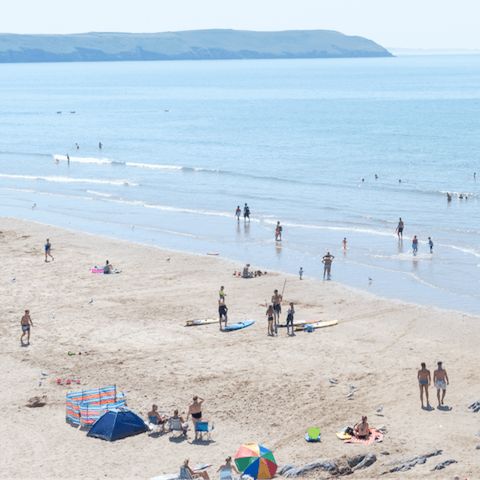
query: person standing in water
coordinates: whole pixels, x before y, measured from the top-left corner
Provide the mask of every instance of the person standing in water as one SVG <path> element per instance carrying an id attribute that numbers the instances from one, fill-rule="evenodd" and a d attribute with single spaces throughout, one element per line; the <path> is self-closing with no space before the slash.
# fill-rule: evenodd
<path id="1" fill-rule="evenodd" d="M 423 397 L 423 392 L 425 391 L 427 406 L 429 405 L 429 397 L 428 388 L 431 382 L 431 378 L 430 371 L 426 369 L 426 363 L 421 363 L 421 370 L 418 371 L 417 378 L 419 382 L 420 393 L 421 403 L 424 408 Z"/>
<path id="2" fill-rule="evenodd" d="M 430 253 L 433 253 L 433 247 L 434 245 L 432 240 L 431 237 L 428 237 L 429 242 L 428 242 L 430 249 Z"/>
<path id="3" fill-rule="evenodd" d="M 239 222 L 241 213 L 241 210 L 239 206 L 238 205 L 235 213 L 235 214 L 237 218 L 238 223 Z"/>
<path id="4" fill-rule="evenodd" d="M 277 223 L 275 234 L 275 240 L 277 241 L 281 241 L 282 228 L 279 221 Z"/>
<path id="5" fill-rule="evenodd" d="M 398 238 L 403 240 L 403 235 L 404 223 L 402 220 L 402 218 L 399 218 L 399 221 L 397 226 L 397 230 Z"/>
<path id="6" fill-rule="evenodd" d="M 103 143 L 99 142 L 99 149 L 102 149 L 102 144 Z"/>
<path id="7" fill-rule="evenodd" d="M 78 144 L 79 143 L 74 144 L 76 145 L 76 149 L 78 150 L 80 148 Z"/>
<path id="8" fill-rule="evenodd" d="M 68 153 L 67 152 L 66 156 L 68 164 L 70 164 L 70 158 Z"/>
<path id="9" fill-rule="evenodd" d="M 303 272 L 304 274 L 303 267 L 300 267 L 299 274 L 300 280 L 302 280 Z"/>
<path id="10" fill-rule="evenodd" d="M 330 279 L 332 262 L 335 257 L 328 252 L 327 251 L 327 255 L 324 256 L 322 262 L 324 265 L 324 273 L 323 278 L 325 281 L 325 276 L 327 273 L 327 279 Z"/>
<path id="11" fill-rule="evenodd" d="M 48 256 L 49 256 L 54 260 L 53 256 L 51 254 L 51 245 L 49 241 L 49 239 L 47 239 L 46 242 L 47 242 L 45 245 L 45 262 L 48 262 L 47 257 Z"/>
<path id="12" fill-rule="evenodd" d="M 21 320 L 21 326 L 22 330 L 21 343 L 23 346 L 23 338 L 26 333 L 27 335 L 27 345 L 30 344 L 30 327 L 33 327 L 33 323 L 30 316 L 29 311 L 30 310 L 26 310 L 24 315 Z"/>
<path id="13" fill-rule="evenodd" d="M 413 254 L 416 255 L 418 251 L 418 240 L 416 235 L 414 235 L 414 237 L 412 241 L 412 244 Z"/>
<path id="14" fill-rule="evenodd" d="M 343 249 L 346 250 L 347 241 L 346 236 L 343 240 Z"/>
<path id="15" fill-rule="evenodd" d="M 447 372 L 442 368 L 443 363 L 440 360 L 437 364 L 438 368 L 434 372 L 434 380 L 435 386 L 437 390 L 437 397 L 439 405 L 437 406 L 443 405 L 444 398 L 446 393 L 446 388 L 449 383 Z M 442 390 L 442 397 L 440 400 L 440 390 Z"/>
<path id="16" fill-rule="evenodd" d="M 245 204 L 244 209 L 244 221 L 246 221 L 247 217 L 249 222 L 250 222 L 250 211 L 248 206 L 246 202 Z"/>

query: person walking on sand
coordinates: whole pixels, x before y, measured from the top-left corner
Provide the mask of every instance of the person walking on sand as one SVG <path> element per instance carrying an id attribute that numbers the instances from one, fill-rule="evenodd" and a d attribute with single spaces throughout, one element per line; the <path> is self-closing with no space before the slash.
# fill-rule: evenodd
<path id="1" fill-rule="evenodd" d="M 429 242 L 428 242 L 430 249 L 430 253 L 433 253 L 433 247 L 434 245 L 432 240 L 431 237 L 428 237 Z"/>
<path id="2" fill-rule="evenodd" d="M 346 247 L 347 243 L 346 236 L 343 240 L 343 249 L 346 250 Z"/>
<path id="3" fill-rule="evenodd" d="M 294 313 L 295 315 L 294 305 L 292 301 L 290 304 L 290 307 L 287 313 L 287 317 L 286 321 L 287 327 L 287 335 L 289 335 L 289 331 L 290 325 L 292 330 L 292 335 L 294 335 Z"/>
<path id="4" fill-rule="evenodd" d="M 274 336 L 274 317 L 275 313 L 273 305 L 270 305 L 267 310 L 266 313 L 267 319 L 268 321 L 267 336 Z"/>
<path id="5" fill-rule="evenodd" d="M 227 315 L 228 309 L 226 305 L 225 304 L 225 300 L 221 298 L 220 298 L 218 302 L 219 308 L 219 319 L 220 331 L 222 328 L 222 319 L 225 323 L 225 328 L 227 325 Z"/>
<path id="6" fill-rule="evenodd" d="M 249 223 L 250 221 L 250 211 L 248 206 L 246 202 L 244 208 L 244 221 L 248 220 L 246 219 L 248 218 Z"/>
<path id="7" fill-rule="evenodd" d="M 280 322 L 281 306 L 281 301 L 283 300 L 283 296 L 278 293 L 278 290 L 274 290 L 274 295 L 273 295 L 271 300 L 273 304 L 273 308 L 275 313 L 274 317 L 275 323 L 275 325 Z"/>
<path id="8" fill-rule="evenodd" d="M 414 237 L 412 241 L 413 256 L 414 255 L 416 255 L 418 251 L 418 240 L 416 235 L 414 235 Z"/>
<path id="9" fill-rule="evenodd" d="M 24 335 L 27 334 L 27 345 L 30 344 L 30 327 L 33 327 L 33 323 L 30 316 L 29 310 L 26 310 L 24 315 L 21 320 L 21 325 L 22 331 L 21 342 L 22 346 L 24 344 L 23 339 Z"/>
<path id="10" fill-rule="evenodd" d="M 204 401 L 205 400 L 194 395 L 193 399 L 193 403 L 189 406 L 189 410 L 187 416 L 187 422 L 190 415 L 192 416 L 192 419 L 195 432 L 195 439 L 197 439 L 196 424 L 196 422 L 201 420 L 202 415 L 201 410 L 201 405 Z"/>
<path id="11" fill-rule="evenodd" d="M 431 382 L 431 376 L 430 371 L 426 369 L 426 364 L 422 362 L 421 365 L 422 368 L 418 371 L 417 378 L 419 382 L 420 394 L 421 401 L 422 405 L 422 409 L 424 407 L 423 398 L 423 392 L 425 391 L 427 406 L 429 406 L 429 397 L 428 388 Z"/>
<path id="12" fill-rule="evenodd" d="M 403 240 L 403 235 L 404 223 L 400 217 L 397 227 L 397 230 L 398 238 Z"/>
<path id="13" fill-rule="evenodd" d="M 328 252 L 327 251 L 327 255 L 324 256 L 322 262 L 324 265 L 324 271 L 323 280 L 325 280 L 325 276 L 327 273 L 327 279 L 330 279 L 332 262 L 335 257 Z"/>
<path id="14" fill-rule="evenodd" d="M 438 368 L 434 372 L 434 380 L 435 386 L 437 390 L 437 397 L 439 405 L 444 405 L 443 401 L 446 393 L 446 388 L 449 383 L 447 372 L 442 368 L 443 362 L 439 361 L 437 364 Z M 440 390 L 442 390 L 442 397 L 440 400 Z"/>
<path id="15" fill-rule="evenodd" d="M 51 254 L 51 245 L 49 241 L 49 239 L 47 239 L 46 242 L 47 242 L 45 245 L 45 262 L 48 262 L 47 257 L 48 256 L 49 256 L 54 260 L 53 256 Z"/>
<path id="16" fill-rule="evenodd" d="M 299 274 L 300 280 L 302 280 L 302 277 L 304 272 L 303 267 L 300 267 Z"/>
<path id="17" fill-rule="evenodd" d="M 281 238 L 282 232 L 282 228 L 279 221 L 277 223 L 275 234 L 275 241 L 280 241 L 283 239 Z"/>
<path id="18" fill-rule="evenodd" d="M 238 223 L 239 222 L 241 213 L 241 210 L 239 206 L 238 205 L 235 213 Z"/>

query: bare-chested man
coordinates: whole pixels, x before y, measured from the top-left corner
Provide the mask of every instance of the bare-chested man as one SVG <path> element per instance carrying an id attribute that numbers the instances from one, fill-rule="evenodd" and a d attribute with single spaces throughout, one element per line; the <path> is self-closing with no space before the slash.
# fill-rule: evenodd
<path id="1" fill-rule="evenodd" d="M 403 239 L 403 235 L 404 223 L 400 217 L 399 220 L 397 227 L 397 232 L 399 240 L 400 238 Z"/>
<path id="2" fill-rule="evenodd" d="M 281 301 L 283 300 L 283 296 L 282 295 L 278 293 L 278 290 L 274 290 L 274 295 L 273 295 L 271 300 L 273 305 L 274 313 L 274 318 L 275 326 L 280 322 L 281 306 Z"/>
<path id="3" fill-rule="evenodd" d="M 426 364 L 421 362 L 421 368 L 418 372 L 417 376 L 419 383 L 421 403 L 424 408 L 423 397 L 424 390 L 426 395 L 427 407 L 429 404 L 429 397 L 428 388 L 431 382 L 431 378 L 430 371 L 426 369 Z"/>
<path id="4" fill-rule="evenodd" d="M 195 439 L 197 439 L 196 422 L 201 420 L 202 415 L 201 410 L 201 405 L 204 401 L 205 400 L 194 395 L 193 399 L 193 403 L 189 406 L 189 410 L 187 416 L 187 422 L 190 415 L 192 416 L 192 420 L 194 425 L 195 435 Z"/>
<path id="5" fill-rule="evenodd" d="M 438 368 L 434 372 L 434 380 L 435 386 L 437 390 L 437 397 L 439 404 L 439 406 L 444 404 L 443 402 L 446 392 L 446 388 L 449 383 L 447 372 L 442 368 L 442 361 L 437 362 Z M 440 400 L 440 390 L 442 390 L 442 397 Z"/>
<path id="6" fill-rule="evenodd" d="M 21 325 L 22 331 L 21 342 L 22 346 L 24 344 L 23 339 L 24 335 L 27 334 L 27 344 L 29 344 L 30 336 L 30 327 L 33 327 L 33 323 L 30 316 L 29 311 L 30 310 L 26 310 L 24 315 L 21 320 Z"/>
<path id="7" fill-rule="evenodd" d="M 324 271 L 323 278 L 325 281 L 325 276 L 327 273 L 327 280 L 329 277 L 330 279 L 332 262 L 335 257 L 328 252 L 327 251 L 327 255 L 324 256 L 323 259 L 322 263 L 324 264 Z"/>

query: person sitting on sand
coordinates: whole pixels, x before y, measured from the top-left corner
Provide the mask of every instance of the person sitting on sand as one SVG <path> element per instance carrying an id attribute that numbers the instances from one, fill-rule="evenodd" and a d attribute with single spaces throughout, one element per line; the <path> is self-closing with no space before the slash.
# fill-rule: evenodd
<path id="1" fill-rule="evenodd" d="M 21 325 L 22 331 L 21 342 L 22 346 L 24 344 L 23 339 L 24 335 L 28 333 L 27 340 L 27 346 L 30 342 L 30 327 L 33 327 L 33 323 L 30 316 L 29 311 L 30 310 L 26 310 L 24 315 L 21 320 Z"/>
<path id="2" fill-rule="evenodd" d="M 229 471 L 231 472 L 231 477 L 233 478 L 232 472 L 234 472 L 238 474 L 240 474 L 240 473 L 234 464 L 232 464 L 232 460 L 231 456 L 230 456 L 225 459 L 225 464 L 221 466 L 220 467 L 216 472 Z"/>
<path id="3" fill-rule="evenodd" d="M 366 416 L 362 416 L 362 422 L 354 426 L 354 435 L 356 438 L 363 439 L 367 439 L 370 433 L 369 426 L 367 422 L 367 418 Z"/>
<path id="4" fill-rule="evenodd" d="M 189 466 L 189 459 L 187 459 L 183 462 L 183 466 L 180 469 L 180 479 L 183 480 L 196 479 L 200 477 L 204 478 L 206 480 L 210 478 L 207 472 L 202 472 L 194 473 L 192 469 Z"/>
<path id="5" fill-rule="evenodd" d="M 165 417 L 160 416 L 158 412 L 158 406 L 154 404 L 153 406 L 152 404 L 152 409 L 153 410 L 148 413 L 148 417 L 151 424 L 152 423 L 157 425 L 159 424 L 163 424 L 165 421 Z"/>
<path id="6" fill-rule="evenodd" d="M 187 431 L 188 425 L 184 422 L 183 418 L 178 415 L 178 409 L 174 410 L 174 414 L 171 418 L 170 416 L 170 422 L 173 418 L 173 420 L 180 420 L 182 428 L 183 435 L 185 436 L 187 435 Z"/>
<path id="7" fill-rule="evenodd" d="M 252 276 L 252 275 L 249 271 L 250 264 L 248 264 L 244 267 L 242 275 L 243 278 L 251 278 Z"/>
<path id="8" fill-rule="evenodd" d="M 200 421 L 202 416 L 201 409 L 201 405 L 204 401 L 205 400 L 194 395 L 193 399 L 193 403 L 189 406 L 189 410 L 187 416 L 187 422 L 190 415 L 192 416 L 192 420 L 194 425 L 195 433 L 195 439 L 197 439 L 196 425 L 195 425 L 197 421 Z"/>
<path id="9" fill-rule="evenodd" d="M 112 265 L 110 265 L 108 260 L 106 260 L 106 264 L 103 268 L 104 274 L 109 274 L 111 273 L 113 269 Z"/>
<path id="10" fill-rule="evenodd" d="M 427 406 L 429 405 L 429 399 L 428 388 L 431 382 L 431 378 L 430 371 L 426 369 L 426 364 L 421 362 L 421 370 L 419 370 L 417 376 L 419 383 L 420 391 L 420 395 L 422 406 L 424 408 L 423 399 L 423 392 L 425 391 L 426 396 Z"/>

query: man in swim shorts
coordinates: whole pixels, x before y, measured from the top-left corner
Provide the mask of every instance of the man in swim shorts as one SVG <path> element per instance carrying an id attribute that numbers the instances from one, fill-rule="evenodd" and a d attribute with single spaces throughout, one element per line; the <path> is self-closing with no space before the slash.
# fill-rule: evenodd
<path id="1" fill-rule="evenodd" d="M 281 312 L 281 302 L 283 299 L 282 295 L 278 294 L 278 290 L 274 290 L 274 295 L 273 295 L 271 300 L 273 305 L 275 326 L 277 325 L 277 321 L 279 324 L 279 319 Z"/>
<path id="2" fill-rule="evenodd" d="M 49 241 L 49 239 L 47 239 L 46 242 L 47 242 L 45 245 L 45 262 L 49 262 L 47 260 L 47 256 L 49 256 L 54 260 L 53 256 L 51 254 L 51 245 Z"/>
<path id="3" fill-rule="evenodd" d="M 334 258 L 329 252 L 326 253 L 328 254 L 324 256 L 322 262 L 324 265 L 324 273 L 323 278 L 325 281 L 325 276 L 327 273 L 327 279 L 329 279 L 331 274 L 331 270 L 332 262 Z"/>
<path id="4" fill-rule="evenodd" d="M 437 362 L 438 368 L 434 372 L 434 380 L 435 386 L 437 390 L 437 397 L 439 404 L 438 406 L 443 405 L 444 398 L 446 393 L 446 388 L 449 383 L 447 372 L 442 368 L 443 363 L 440 361 Z M 442 390 L 442 397 L 440 400 L 440 390 Z"/>
<path id="5" fill-rule="evenodd" d="M 413 254 L 416 255 L 418 251 L 418 239 L 416 235 L 414 235 L 414 237 L 412 241 L 412 244 Z"/>
<path id="6" fill-rule="evenodd" d="M 195 439 L 197 439 L 196 424 L 196 422 L 201 420 L 202 415 L 201 410 L 201 405 L 204 401 L 205 400 L 194 395 L 193 399 L 193 403 L 189 406 L 189 410 L 187 416 L 187 422 L 190 415 L 192 416 L 192 420 L 194 425 L 195 435 Z"/>
<path id="7" fill-rule="evenodd" d="M 220 331 L 222 328 L 222 319 L 225 323 L 225 328 L 227 325 L 227 313 L 228 309 L 225 304 L 224 298 L 220 298 L 218 302 L 219 308 L 219 317 Z"/>
<path id="8" fill-rule="evenodd" d="M 419 383 L 421 403 L 422 403 L 422 408 L 424 407 L 423 400 L 423 392 L 425 391 L 426 396 L 427 406 L 429 405 L 429 399 L 428 388 L 431 382 L 431 378 L 430 371 L 426 369 L 426 364 L 421 362 L 421 368 L 418 372 L 417 376 Z"/>
<path id="9" fill-rule="evenodd" d="M 22 346 L 24 344 L 23 339 L 24 335 L 27 334 L 27 346 L 30 342 L 30 327 L 33 327 L 33 323 L 30 316 L 29 311 L 30 310 L 26 310 L 24 315 L 21 320 L 21 325 L 22 331 L 21 342 Z"/>
<path id="10" fill-rule="evenodd" d="M 403 235 L 404 223 L 401 218 L 399 218 L 399 222 L 397 226 L 397 232 L 399 240 L 401 237 L 403 240 Z"/>

